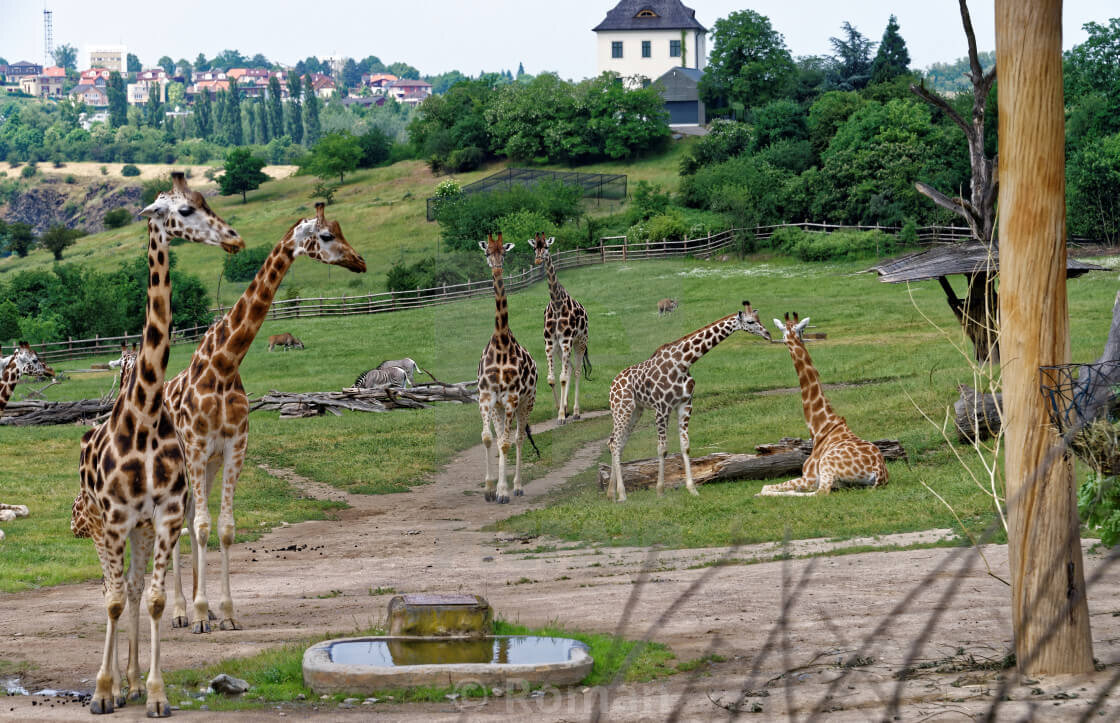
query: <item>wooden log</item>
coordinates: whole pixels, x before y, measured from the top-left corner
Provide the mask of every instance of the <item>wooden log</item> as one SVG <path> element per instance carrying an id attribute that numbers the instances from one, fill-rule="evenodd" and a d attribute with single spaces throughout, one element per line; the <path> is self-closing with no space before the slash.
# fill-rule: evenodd
<path id="1" fill-rule="evenodd" d="M 11 402 L 0 417 L 0 425 L 13 426 L 53 425 L 95 421 L 99 417 L 110 412 L 116 398 L 106 400 L 93 399 L 57 402 L 48 402 L 39 400 Z"/>
<path id="2" fill-rule="evenodd" d="M 760 454 L 717 453 L 690 459 L 694 482 L 700 484 L 745 479 L 770 479 L 799 474 L 812 449 L 812 440 L 795 438 L 783 438 L 776 444 L 763 444 L 756 447 Z M 623 463 L 622 467 L 623 483 L 628 490 L 652 487 L 656 485 L 658 463 L 655 457 Z M 668 454 L 665 461 L 665 486 L 674 487 L 685 484 L 681 454 Z M 880 448 L 887 460 L 907 459 L 905 450 L 897 440 L 878 440 L 873 443 Z M 603 490 L 608 486 L 610 475 L 610 464 L 599 464 L 599 485 Z"/>
<path id="3" fill-rule="evenodd" d="M 969 385 L 959 384 L 960 397 L 954 404 L 955 422 L 959 440 L 964 443 L 971 443 L 978 440 L 983 441 L 995 437 L 1000 431 L 1002 423 L 1002 394 L 980 394 Z"/>

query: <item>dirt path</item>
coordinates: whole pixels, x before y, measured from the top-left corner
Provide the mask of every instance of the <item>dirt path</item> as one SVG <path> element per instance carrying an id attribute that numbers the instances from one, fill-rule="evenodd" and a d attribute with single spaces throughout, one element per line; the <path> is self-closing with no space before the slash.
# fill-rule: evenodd
<path id="1" fill-rule="evenodd" d="M 232 556 L 234 595 L 243 631 L 196 635 L 164 626 L 163 669 L 196 666 L 328 632 L 340 635 L 381 623 L 388 598 L 376 588 L 415 592 L 473 591 L 486 596 L 500 616 L 531 625 L 555 623 L 579 629 L 614 632 L 627 605 L 631 610 L 621 633 L 668 643 L 681 662 L 716 653 L 723 661 L 660 682 L 554 693 L 538 699 L 509 698 L 440 705 L 376 705 L 382 716 L 412 720 L 536 717 L 540 720 L 585 720 L 595 706 L 608 705 L 613 720 L 664 720 L 679 704 L 685 720 L 723 714 L 709 699 L 733 701 L 744 684 L 757 694 L 744 702 L 771 717 L 822 706 L 830 721 L 878 718 L 897 686 L 893 676 L 904 667 L 941 659 L 946 674 L 923 668 L 901 690 L 903 721 L 935 715 L 946 721 L 983 711 L 998 687 L 997 671 L 978 670 L 975 661 L 1001 658 L 1011 645 L 1006 586 L 988 573 L 979 555 L 955 547 L 777 561 L 750 565 L 712 565 L 722 557 L 770 559 L 857 544 L 900 545 L 943 538 L 947 531 L 847 541 L 799 540 L 788 550 L 779 545 L 653 552 L 644 548 L 567 549 L 527 553 L 548 540 L 509 540 L 480 528 L 534 504 L 575 474 L 595 464 L 606 442 L 600 439 L 580 447 L 569 462 L 526 486 L 526 495 L 506 507 L 484 503 L 478 483 L 484 469 L 481 444 L 457 456 L 431 483 L 402 494 L 355 496 L 281 470 L 272 470 L 313 495 L 345 500 L 352 506 L 333 521 L 315 521 L 280 527 L 257 542 L 235 545 Z M 90 689 L 101 649 L 104 621 L 99 582 L 91 582 L 5 596 L 0 611 L 0 659 L 31 659 L 37 666 L 26 686 Z M 1016 719 L 1029 715 L 1068 717 L 1084 711 L 1113 669 L 1083 681 L 1045 680 L 1012 689 L 1004 713 Z M 1119 575 L 1108 573 L 1089 589 L 1096 657 L 1108 666 L 1120 663 Z M 24 697 L 0 700 L 0 716 L 69 719 L 74 707 L 34 706 Z M 996 574 L 1007 579 L 1006 548 L 990 545 L 984 551 Z M 933 614 L 939 616 L 909 662 L 908 654 Z M 360 709 L 319 711 L 327 718 L 363 715 Z M 143 707 L 122 710 L 115 721 L 143 717 Z M 275 712 L 230 715 L 242 719 L 269 719 Z M 1102 564 L 1100 556 L 1087 557 L 1089 576 Z M 784 632 L 776 626 L 784 608 L 789 622 Z M 1106 719 L 1117 719 L 1120 709 L 1106 706 Z M 553 424 L 542 424 L 536 433 L 557 433 Z M 202 720 L 201 714 L 184 710 L 175 714 Z M 302 708 L 287 714 L 300 717 L 312 712 Z"/>

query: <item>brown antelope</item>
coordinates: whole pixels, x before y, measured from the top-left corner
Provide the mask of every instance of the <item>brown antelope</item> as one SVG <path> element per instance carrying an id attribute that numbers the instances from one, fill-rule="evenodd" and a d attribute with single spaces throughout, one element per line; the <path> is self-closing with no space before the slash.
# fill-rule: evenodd
<path id="1" fill-rule="evenodd" d="M 672 312 L 678 307 L 678 301 L 670 298 L 663 298 L 658 303 L 658 311 L 659 317 Z"/>
<path id="2" fill-rule="evenodd" d="M 268 351 L 271 352 L 277 345 L 281 346 L 286 350 L 295 347 L 295 348 L 304 349 L 304 345 L 300 340 L 289 333 L 268 336 Z"/>

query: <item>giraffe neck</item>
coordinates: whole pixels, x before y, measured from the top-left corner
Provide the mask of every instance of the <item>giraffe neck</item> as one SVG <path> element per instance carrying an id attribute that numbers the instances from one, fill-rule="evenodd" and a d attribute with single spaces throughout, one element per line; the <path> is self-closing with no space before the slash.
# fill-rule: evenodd
<path id="1" fill-rule="evenodd" d="M 0 372 L 0 413 L 4 410 L 14 391 L 15 387 L 20 375 L 16 363 L 16 356 L 14 353 Z"/>
<path id="2" fill-rule="evenodd" d="M 831 407 L 821 387 L 819 374 L 814 366 L 803 342 L 795 338 L 791 338 L 786 342 L 798 376 L 802 399 L 804 416 L 811 433 L 814 437 L 833 426 L 838 419 Z"/>
<path id="3" fill-rule="evenodd" d="M 567 295 L 566 290 L 558 281 L 553 263 L 551 258 L 551 254 L 546 254 L 544 260 L 551 300 L 555 302 L 562 301 Z"/>
<path id="4" fill-rule="evenodd" d="M 509 329 L 508 322 L 508 309 L 501 269 L 500 267 L 492 268 L 492 272 L 495 295 L 496 310 L 495 319 L 495 336 L 501 336 L 508 333 Z"/>
<path id="5" fill-rule="evenodd" d="M 732 314 L 694 332 L 664 347 L 668 351 L 674 354 L 687 369 L 717 345 L 729 336 L 738 328 L 737 319 L 738 314 Z"/>
<path id="6" fill-rule="evenodd" d="M 267 315 L 279 285 L 294 261 L 295 253 L 290 236 L 286 237 L 276 245 L 242 295 L 224 318 L 223 323 L 207 332 L 207 336 L 215 335 L 215 352 L 224 352 L 234 361 L 228 375 L 235 375 Z M 220 333 L 218 329 L 223 327 L 225 333 Z"/>
<path id="7" fill-rule="evenodd" d="M 135 371 L 131 376 L 128 387 L 118 398 L 116 407 L 125 404 L 150 419 L 158 418 L 163 402 L 165 377 L 170 348 L 170 329 L 172 320 L 169 245 L 165 229 L 158 225 L 155 219 L 149 219 L 148 226 L 149 245 L 148 250 L 149 279 L 147 297 L 146 318 L 141 347 L 137 354 Z M 113 419 L 120 418 L 115 409 Z"/>

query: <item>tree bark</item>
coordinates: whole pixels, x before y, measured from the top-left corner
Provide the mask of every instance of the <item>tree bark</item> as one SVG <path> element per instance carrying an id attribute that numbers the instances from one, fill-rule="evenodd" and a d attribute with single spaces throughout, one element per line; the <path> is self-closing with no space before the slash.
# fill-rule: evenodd
<path id="1" fill-rule="evenodd" d="M 804 463 L 812 449 L 812 440 L 783 437 L 778 443 L 757 445 L 758 454 L 717 453 L 690 459 L 694 482 L 700 484 L 745 479 L 761 480 L 800 474 Z M 622 466 L 623 483 L 627 489 L 656 487 L 658 463 L 656 457 L 625 462 Z M 665 461 L 665 485 L 673 488 L 685 483 L 683 467 L 680 454 L 668 454 Z M 906 452 L 897 440 L 879 440 L 874 442 L 889 460 L 906 459 Z M 599 464 L 599 482 L 601 490 L 606 488 L 610 478 L 610 465 Z"/>
<path id="2" fill-rule="evenodd" d="M 997 436 L 1002 426 L 1002 394 L 979 394 L 969 385 L 959 384 L 960 398 L 954 403 L 955 423 L 960 441 L 966 443 L 985 440 Z"/>
<path id="3" fill-rule="evenodd" d="M 1072 462 L 1050 427 L 1039 385 L 1039 366 L 1068 363 L 1069 351 L 1065 229 L 1064 130 L 1061 34 L 1061 0 L 996 0 L 996 48 L 1001 77 L 999 88 L 999 138 L 1003 172 L 1001 195 L 1001 302 L 1006 453 L 1005 466 L 1009 520 L 1008 541 L 1012 583 L 1012 618 L 1018 667 L 1024 675 L 1085 673 L 1094 670 Z"/>

